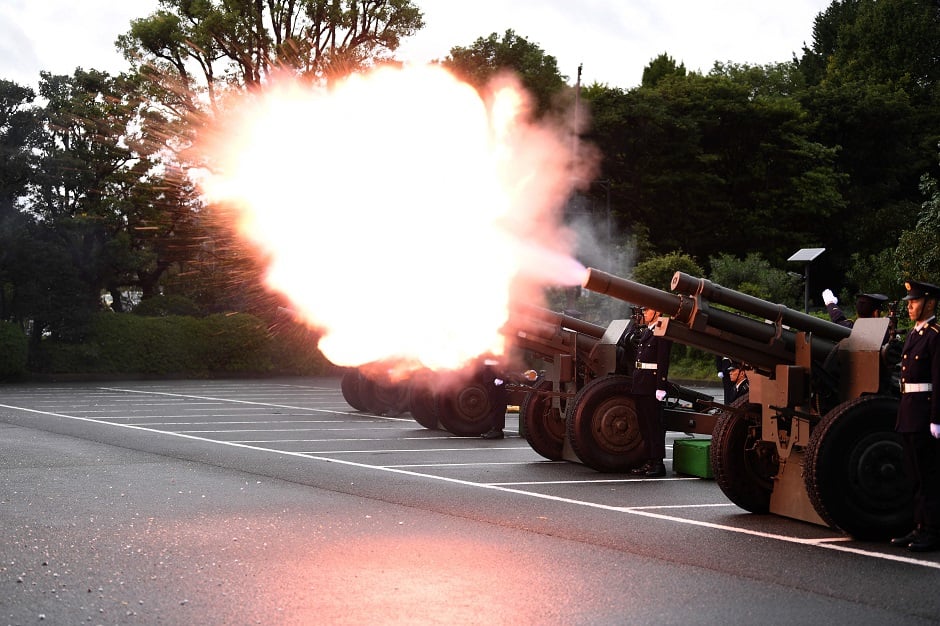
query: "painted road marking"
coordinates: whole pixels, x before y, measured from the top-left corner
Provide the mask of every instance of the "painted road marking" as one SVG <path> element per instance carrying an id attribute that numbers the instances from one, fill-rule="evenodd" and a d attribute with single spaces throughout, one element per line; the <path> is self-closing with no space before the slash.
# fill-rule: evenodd
<path id="1" fill-rule="evenodd" d="M 418 472 L 403 468 L 370 465 L 353 461 L 306 453 L 281 450 L 256 446 L 238 442 L 221 441 L 188 434 L 159 430 L 131 424 L 109 422 L 96 419 L 4 404 L 0 404 L 0 408 L 4 408 L 55 417 L 152 433 L 225 446 L 343 465 L 363 469 L 404 475 L 475 488 L 486 489 L 575 506 L 639 516 L 668 522 L 757 537 L 800 545 L 850 553 L 871 558 L 920 566 L 940 570 L 940 563 L 842 545 L 846 537 L 841 536 L 807 539 L 685 518 L 658 512 L 647 507 L 624 507 L 535 492 L 497 484 L 489 484 Z"/>

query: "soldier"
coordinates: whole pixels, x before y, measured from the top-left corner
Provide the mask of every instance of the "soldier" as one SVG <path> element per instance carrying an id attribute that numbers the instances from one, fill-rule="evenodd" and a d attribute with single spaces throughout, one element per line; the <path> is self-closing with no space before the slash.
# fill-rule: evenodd
<path id="1" fill-rule="evenodd" d="M 873 293 L 863 293 L 856 296 L 856 310 L 859 318 L 871 318 L 880 317 L 882 312 L 882 307 L 888 302 L 889 298 L 883 294 Z M 845 314 L 838 306 L 838 299 L 829 288 L 822 292 L 822 296 L 831 320 L 834 323 L 850 328 L 854 327 L 854 322 L 846 318 Z"/>
<path id="2" fill-rule="evenodd" d="M 940 296 L 940 287 L 929 283 L 910 281 L 905 284 L 908 292 L 905 298 L 909 316 L 915 325 L 909 332 L 902 351 L 900 386 L 902 394 L 899 405 L 896 429 L 902 436 L 905 464 L 914 482 L 914 516 L 915 528 L 909 534 L 891 540 L 891 545 L 904 546 L 915 553 L 940 549 L 940 397 L 936 394 L 940 386 L 940 328 L 936 320 L 937 301 Z"/>
<path id="3" fill-rule="evenodd" d="M 728 377 L 733 386 L 732 389 L 731 400 L 725 404 L 729 404 L 738 398 L 749 392 L 749 382 L 744 365 L 734 360 L 728 370 Z"/>
<path id="4" fill-rule="evenodd" d="M 644 464 L 631 470 L 632 475 L 651 477 L 661 477 L 667 475 L 664 463 L 665 453 L 665 430 L 662 420 L 662 408 L 661 401 L 665 398 L 672 342 L 653 333 L 653 324 L 659 316 L 659 312 L 648 307 L 644 312 L 644 327 L 637 338 L 636 367 L 632 375 L 632 391 L 640 423 L 647 459 Z"/>

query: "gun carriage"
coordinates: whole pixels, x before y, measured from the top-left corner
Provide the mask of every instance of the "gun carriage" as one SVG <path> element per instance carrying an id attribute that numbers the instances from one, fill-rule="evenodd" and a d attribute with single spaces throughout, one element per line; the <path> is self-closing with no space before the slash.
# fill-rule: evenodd
<path id="1" fill-rule="evenodd" d="M 744 362 L 749 369 L 750 392 L 716 415 L 709 456 L 717 484 L 733 503 L 753 513 L 772 513 L 840 529 L 857 538 L 883 538 L 902 533 L 912 525 L 912 484 L 903 467 L 900 437 L 894 430 L 899 393 L 891 381 L 896 364 L 891 359 L 888 318 L 859 319 L 851 329 L 678 272 L 671 283 L 672 294 L 590 268 L 583 285 L 586 289 L 663 312 L 653 332 L 676 342 Z M 567 407 L 567 436 L 593 431 L 607 421 L 619 419 L 639 438 L 638 421 L 648 416 L 637 415 L 627 376 L 607 375 L 587 383 Z"/>

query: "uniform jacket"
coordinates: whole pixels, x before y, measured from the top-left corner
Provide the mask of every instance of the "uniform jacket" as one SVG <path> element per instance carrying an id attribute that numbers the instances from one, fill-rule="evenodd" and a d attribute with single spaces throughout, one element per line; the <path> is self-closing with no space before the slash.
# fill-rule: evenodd
<path id="1" fill-rule="evenodd" d="M 854 327 L 854 321 L 847 319 L 845 315 L 838 305 L 833 303 L 828 303 L 826 306 L 830 319 L 834 323 L 845 327 L 852 328 Z"/>
<path id="2" fill-rule="evenodd" d="M 670 340 L 656 336 L 651 328 L 647 327 L 642 330 L 637 339 L 637 363 L 656 364 L 656 369 L 650 369 L 638 367 L 634 371 L 632 377 L 632 391 L 636 394 L 643 394 L 654 395 L 657 389 L 665 389 L 668 377 L 670 354 L 672 344 Z"/>
<path id="3" fill-rule="evenodd" d="M 903 433 L 928 432 L 930 423 L 940 423 L 940 349 L 940 329 L 935 317 L 930 319 L 927 325 L 918 331 L 911 329 L 908 333 L 902 352 L 900 381 L 903 389 L 903 384 L 932 383 L 934 390 L 927 392 L 902 393 L 898 411 L 897 430 Z"/>

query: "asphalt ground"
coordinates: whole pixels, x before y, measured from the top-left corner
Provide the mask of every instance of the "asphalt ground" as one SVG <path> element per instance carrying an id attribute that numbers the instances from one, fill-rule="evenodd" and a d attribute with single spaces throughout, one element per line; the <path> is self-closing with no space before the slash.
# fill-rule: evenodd
<path id="1" fill-rule="evenodd" d="M 0 624 L 516 624 L 923 624 L 940 622 L 940 553 L 914 554 L 884 544 L 855 541 L 831 529 L 776 516 L 749 514 L 728 502 L 713 481 L 674 474 L 658 480 L 598 473 L 578 463 L 545 461 L 519 437 L 517 416 L 508 415 L 506 440 L 486 441 L 423 428 L 408 417 L 380 417 L 352 410 L 343 400 L 337 379 L 319 379 L 108 382 L 0 385 Z M 687 435 L 670 432 L 667 453 L 671 459 L 672 441 Z"/>

